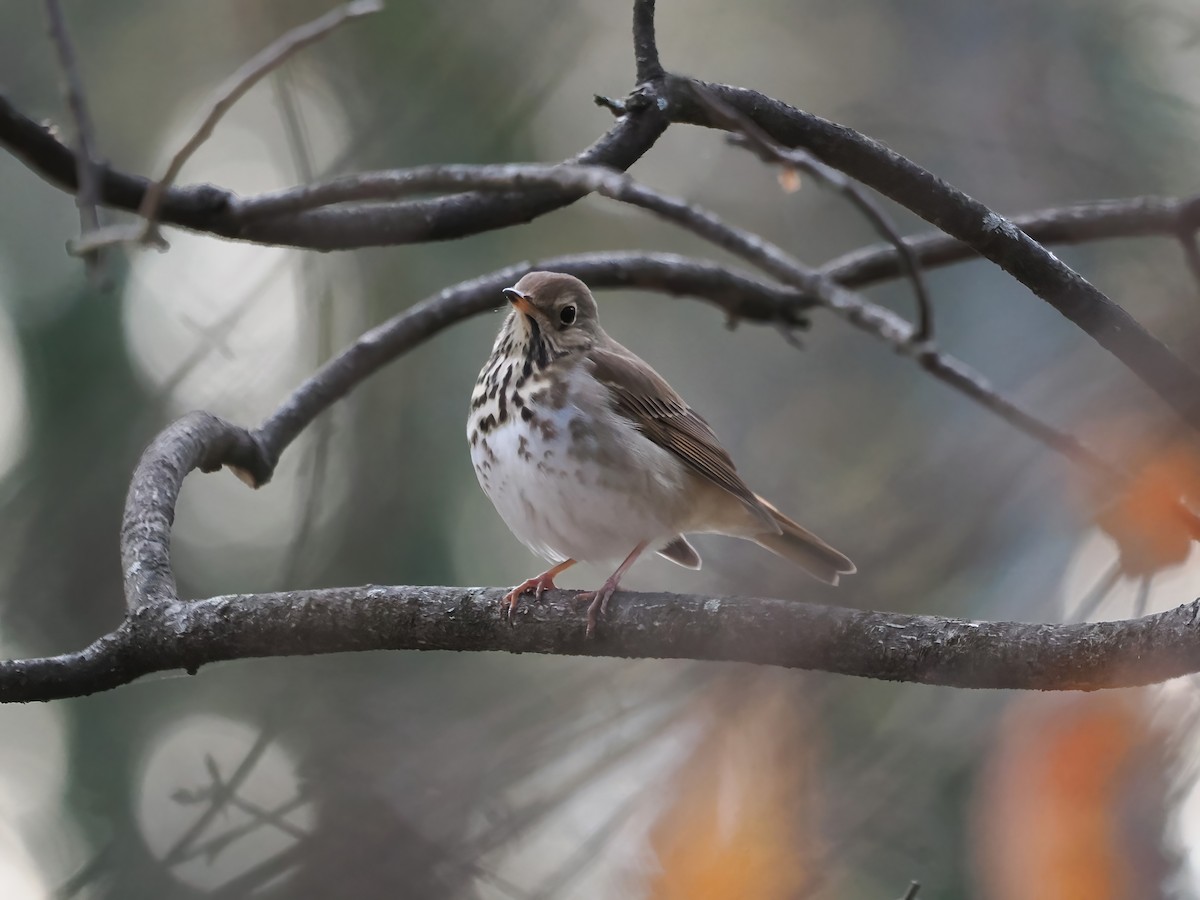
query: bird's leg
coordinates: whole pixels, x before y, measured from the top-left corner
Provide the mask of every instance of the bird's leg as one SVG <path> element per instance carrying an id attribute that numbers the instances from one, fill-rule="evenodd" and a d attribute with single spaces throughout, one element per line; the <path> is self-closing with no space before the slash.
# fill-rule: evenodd
<path id="1" fill-rule="evenodd" d="M 615 592 L 623 575 L 633 564 L 646 549 L 648 542 L 639 543 L 616 570 L 603 584 L 597 591 L 582 592 L 575 597 L 576 601 L 591 600 L 587 613 L 587 625 L 586 636 L 590 638 L 594 636 L 597 622 L 606 612 L 608 603 L 611 597 Z"/>
<path id="2" fill-rule="evenodd" d="M 515 587 L 505 595 L 501 602 L 500 609 L 501 618 L 512 620 L 520 598 L 526 591 L 534 590 L 535 600 L 540 601 L 545 591 L 557 589 L 554 580 L 557 575 L 576 564 L 575 559 L 568 559 L 563 562 Z"/>

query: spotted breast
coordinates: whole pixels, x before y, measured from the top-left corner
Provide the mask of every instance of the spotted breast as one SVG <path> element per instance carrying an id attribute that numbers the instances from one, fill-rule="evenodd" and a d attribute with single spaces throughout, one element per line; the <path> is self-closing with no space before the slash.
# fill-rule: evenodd
<path id="1" fill-rule="evenodd" d="M 550 561 L 607 562 L 623 558 L 632 546 L 644 540 L 653 548 L 670 542 L 679 532 L 680 504 L 687 475 L 677 458 L 642 435 L 629 420 L 613 411 L 611 397 L 589 371 L 586 359 L 577 354 L 555 354 L 534 335 L 524 343 L 514 330 L 503 329 L 474 387 L 467 430 L 474 470 L 483 489 L 509 528 L 532 551 Z"/>

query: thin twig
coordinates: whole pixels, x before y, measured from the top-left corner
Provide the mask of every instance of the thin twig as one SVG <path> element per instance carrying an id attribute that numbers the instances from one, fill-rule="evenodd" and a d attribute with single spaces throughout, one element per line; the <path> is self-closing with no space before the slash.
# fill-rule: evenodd
<path id="1" fill-rule="evenodd" d="M 859 210 L 875 229 L 897 252 L 905 274 L 912 285 L 917 308 L 916 327 L 912 336 L 913 343 L 923 344 L 932 340 L 934 332 L 932 305 L 927 284 L 917 259 L 880 205 L 841 172 L 821 162 L 803 148 L 785 148 L 773 139 L 750 118 L 718 98 L 699 82 L 694 81 L 689 84 L 694 94 L 732 134 L 735 144 L 746 147 L 766 163 L 782 165 L 781 182 L 787 191 L 792 189 L 796 170 L 803 171 L 842 194 Z"/>
<path id="2" fill-rule="evenodd" d="M 330 446 L 333 434 L 332 422 L 327 418 L 316 424 L 309 461 L 308 483 L 299 520 L 299 526 L 292 539 L 281 568 L 284 584 L 293 584 L 298 580 L 316 522 L 328 471 Z M 333 353 L 333 296 L 331 286 L 319 259 L 312 253 L 301 259 L 298 289 L 316 306 L 316 364 L 320 367 Z M 315 177 L 315 169 L 303 121 L 292 89 L 284 72 L 277 72 L 272 80 L 297 174 L 302 182 L 311 182 Z"/>
<path id="3" fill-rule="evenodd" d="M 162 857 L 163 864 L 169 867 L 176 865 L 188 857 L 194 843 L 223 810 L 228 801 L 247 779 L 275 738 L 274 728 L 263 726 L 252 745 L 229 778 L 216 785 L 208 797 L 209 805 L 172 845 Z"/>
<path id="4" fill-rule="evenodd" d="M 75 247 L 75 252 L 83 252 L 113 242 L 135 240 L 146 243 L 163 243 L 157 224 L 163 197 L 173 184 L 187 161 L 211 135 L 220 120 L 246 92 L 268 74 L 278 68 L 297 52 L 322 39 L 347 21 L 381 11 L 383 7 L 381 0 L 352 0 L 347 3 L 309 22 L 289 30 L 258 53 L 237 70 L 216 92 L 215 97 L 197 129 L 172 158 L 163 176 L 151 185 L 142 200 L 138 212 L 144 223 L 131 229 L 120 228 L 95 235 L 93 240 L 81 239 Z"/>
<path id="5" fill-rule="evenodd" d="M 1122 570 L 1120 560 L 1115 560 L 1080 601 L 1072 616 L 1076 621 L 1085 622 L 1092 616 L 1111 592 L 1121 578 Z"/>
<path id="6" fill-rule="evenodd" d="M 59 0 L 44 0 L 51 39 L 55 47 L 63 77 L 66 102 L 74 123 L 77 184 L 75 199 L 81 222 L 81 237 L 85 238 L 100 227 L 95 131 L 90 115 L 74 49 L 70 39 Z M 98 248 L 84 254 L 85 263 L 92 278 L 98 282 L 102 279 L 102 256 Z"/>
<path id="7" fill-rule="evenodd" d="M 908 889 L 900 900 L 916 900 L 918 894 L 920 889 L 920 883 L 916 881 L 912 881 Z"/>
<path id="8" fill-rule="evenodd" d="M 1137 591 L 1132 611 L 1132 617 L 1138 618 L 1144 615 L 1148 605 L 1149 597 L 1154 578 L 1154 573 L 1144 575 L 1139 579 Z"/>

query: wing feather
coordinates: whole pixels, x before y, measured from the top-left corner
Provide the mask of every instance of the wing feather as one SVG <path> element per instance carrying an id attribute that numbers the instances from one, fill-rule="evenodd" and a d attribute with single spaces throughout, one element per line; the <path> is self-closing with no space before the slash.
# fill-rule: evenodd
<path id="1" fill-rule="evenodd" d="M 655 443 L 674 454 L 695 472 L 730 493 L 764 521 L 770 531 L 778 532 L 778 526 L 754 493 L 739 476 L 731 459 L 706 421 L 691 409 L 679 394 L 643 360 L 610 339 L 609 347 L 593 349 L 588 353 L 594 376 L 611 390 L 616 411 L 632 421 L 643 434 Z"/>

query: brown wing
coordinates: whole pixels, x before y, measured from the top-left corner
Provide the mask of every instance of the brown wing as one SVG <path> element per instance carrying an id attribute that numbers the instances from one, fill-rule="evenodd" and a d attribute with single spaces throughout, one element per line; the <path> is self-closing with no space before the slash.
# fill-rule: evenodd
<path id="1" fill-rule="evenodd" d="M 593 348 L 589 353 L 595 377 L 611 389 L 616 411 L 631 420 L 648 438 L 676 455 L 692 469 L 739 499 L 774 532 L 779 528 L 753 492 L 738 475 L 732 460 L 706 422 L 647 364 L 629 351 L 614 342 L 611 349 Z"/>

